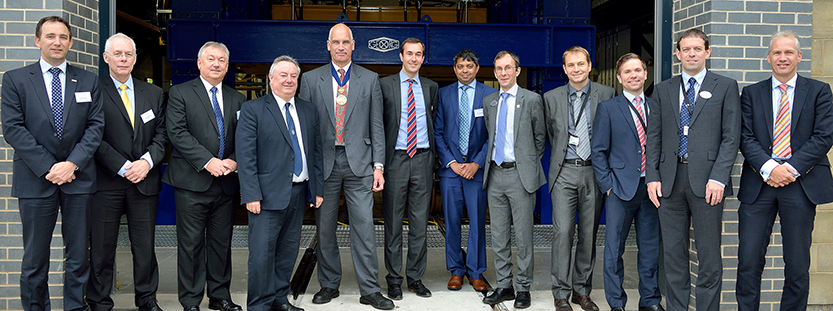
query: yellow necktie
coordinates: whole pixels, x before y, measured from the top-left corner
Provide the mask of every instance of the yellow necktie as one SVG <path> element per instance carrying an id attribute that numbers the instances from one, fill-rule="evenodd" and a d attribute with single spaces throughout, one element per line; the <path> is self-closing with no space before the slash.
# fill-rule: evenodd
<path id="1" fill-rule="evenodd" d="M 125 108 L 129 117 L 130 122 L 132 127 L 135 127 L 134 120 L 134 113 L 129 99 L 126 92 L 127 86 L 123 84 L 119 86 L 121 98 L 123 102 Z"/>

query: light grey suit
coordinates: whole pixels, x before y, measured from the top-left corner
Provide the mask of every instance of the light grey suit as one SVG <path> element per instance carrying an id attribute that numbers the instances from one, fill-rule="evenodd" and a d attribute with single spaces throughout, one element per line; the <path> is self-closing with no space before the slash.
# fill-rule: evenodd
<path id="1" fill-rule="evenodd" d="M 678 152 L 680 140 L 680 75 L 664 81 L 656 85 L 648 121 L 646 155 L 646 183 L 658 181 L 662 183 L 659 213 L 667 283 L 667 302 L 669 310 L 683 310 L 688 308 L 690 292 L 689 251 L 689 226 L 693 223 L 696 249 L 699 262 L 696 289 L 696 310 L 719 310 L 722 270 L 721 249 L 721 230 L 723 203 L 712 206 L 705 202 L 706 185 L 710 179 L 725 184 L 724 196 L 732 195 L 731 170 L 737 156 L 740 139 L 741 114 L 738 85 L 735 80 L 707 71 L 695 101 L 688 134 L 688 164 L 678 163 Z"/>
<path id="2" fill-rule="evenodd" d="M 544 94 L 548 139 L 550 146 L 549 190 L 552 198 L 552 216 L 554 235 L 551 248 L 552 258 L 551 268 L 552 292 L 555 299 L 566 299 L 574 292 L 579 295 L 589 295 L 592 288 L 592 273 L 595 262 L 595 238 L 602 209 L 601 193 L 595 179 L 592 166 L 579 166 L 564 162 L 567 153 L 569 133 L 569 123 L 573 120 L 570 115 L 573 108 L 568 84 L 549 91 Z M 596 109 L 599 103 L 616 96 L 613 88 L 590 81 L 587 113 L 589 125 L 594 122 Z M 574 262 L 571 258 L 573 241 L 576 228 L 576 218 L 578 214 L 579 231 Z M 572 261 L 573 265 L 572 281 L 569 279 Z"/>
<path id="3" fill-rule="evenodd" d="M 341 265 L 335 233 L 338 213 L 340 193 L 343 187 L 348 205 L 352 259 L 361 294 L 368 295 L 380 291 L 373 222 L 373 193 L 371 189 L 373 181 L 373 162 L 384 163 L 385 153 L 382 96 L 377 74 L 355 64 L 351 64 L 349 82 L 347 86 L 347 99 L 344 120 L 344 147 L 335 147 L 335 103 L 331 63 L 302 74 L 299 97 L 316 105 L 319 114 L 323 154 L 324 202 L 316 212 L 316 221 L 319 241 L 317 254 L 319 284 L 323 287 L 338 289 L 341 279 Z"/>
<path id="4" fill-rule="evenodd" d="M 515 166 L 511 168 L 501 168 L 491 161 L 494 147 L 500 92 L 496 92 L 484 98 L 484 115 L 489 138 L 489 146 L 484 173 L 484 187 L 487 187 L 491 224 L 492 242 L 495 255 L 495 267 L 497 278 L 497 287 L 509 289 L 512 285 L 512 273 L 510 234 L 510 219 L 515 231 L 516 241 L 519 250 L 517 255 L 518 273 L 515 283 L 517 291 L 529 291 L 533 278 L 533 247 L 532 242 L 533 214 L 535 206 L 535 193 L 546 181 L 541 163 L 541 158 L 545 149 L 546 130 L 542 97 L 535 93 L 519 87 L 516 96 L 514 118 L 514 144 Z"/>

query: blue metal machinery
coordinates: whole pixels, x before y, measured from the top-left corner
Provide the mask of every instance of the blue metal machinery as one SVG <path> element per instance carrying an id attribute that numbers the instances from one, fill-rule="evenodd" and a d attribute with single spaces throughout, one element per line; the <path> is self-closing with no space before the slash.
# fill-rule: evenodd
<path id="1" fill-rule="evenodd" d="M 427 15 L 417 22 L 344 22 L 352 28 L 357 49 L 353 52 L 353 61 L 359 64 L 399 65 L 398 43 L 409 37 L 415 37 L 424 41 L 427 48 L 425 66 L 450 66 L 454 55 L 462 48 L 473 49 L 481 58 L 481 66 L 488 67 L 493 65 L 493 55 L 504 49 L 517 54 L 527 75 L 527 88 L 541 94 L 566 83 L 567 79 L 562 70 L 562 52 L 568 48 L 577 45 L 587 48 L 591 53 L 591 58 L 595 57 L 595 27 L 590 25 L 590 1 L 553 0 L 527 0 L 523 1 L 502 0 L 489 2 L 489 23 L 433 23 Z M 329 29 L 336 21 L 291 21 L 271 20 L 269 0 L 205 0 L 201 1 L 173 1 L 173 19 L 168 21 L 168 60 L 172 65 L 172 83 L 177 84 L 195 78 L 199 72 L 196 66 L 197 51 L 207 41 L 221 41 L 229 47 L 231 64 L 269 64 L 276 56 L 285 54 L 293 56 L 302 64 L 323 64 L 330 61 L 329 54 L 325 47 Z M 539 192 L 536 210 L 540 212 L 541 223 L 551 223 L 550 196 L 545 187 Z M 234 85 L 234 65 L 226 76 L 227 84 Z M 545 173 L 549 166 L 549 149 L 544 158 Z"/>

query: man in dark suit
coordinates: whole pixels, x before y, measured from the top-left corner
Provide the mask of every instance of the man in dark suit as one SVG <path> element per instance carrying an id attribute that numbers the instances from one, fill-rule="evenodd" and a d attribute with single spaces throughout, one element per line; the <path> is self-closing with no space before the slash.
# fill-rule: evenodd
<path id="1" fill-rule="evenodd" d="M 488 199 L 491 223 L 492 243 L 495 256 L 495 264 L 497 287 L 495 291 L 483 299 L 483 303 L 492 304 L 514 299 L 514 308 L 528 308 L 531 304 L 530 289 L 533 279 L 534 266 L 532 236 L 536 192 L 546 181 L 541 163 L 546 141 L 546 129 L 542 99 L 540 95 L 522 88 L 517 83 L 517 77 L 521 71 L 518 57 L 511 52 L 501 51 L 494 57 L 495 75 L 501 87 L 500 93 L 496 92 L 484 98 L 484 115 L 489 136 L 489 146 L 484 176 L 484 187 L 488 187 Z M 518 292 L 516 297 L 513 285 L 510 236 L 510 225 L 514 227 L 516 242 L 518 248 L 517 263 L 518 267 L 517 278 L 513 283 Z"/>
<path id="2" fill-rule="evenodd" d="M 136 62 L 135 41 L 120 32 L 107 39 L 103 59 L 109 66 L 109 75 L 100 79 L 103 93 L 103 109 L 106 122 L 102 142 L 95 154 L 97 169 L 97 191 L 92 199 L 92 212 L 89 220 L 91 277 L 87 290 L 87 302 L 92 310 L 112 310 L 114 303 L 110 296 L 112 288 L 117 239 L 121 216 L 126 213 L 133 261 L 133 276 L 135 288 L 135 303 L 141 311 L 161 311 L 155 298 L 159 281 L 158 268 L 154 245 L 155 227 L 159 193 L 161 189 L 161 173 L 160 166 L 168 140 L 165 125 L 165 110 L 164 95 L 161 88 L 132 77 L 131 73 Z"/>
<path id="3" fill-rule="evenodd" d="M 318 278 L 321 288 L 313 297 L 313 304 L 324 304 L 339 296 L 338 288 L 341 280 L 341 265 L 336 236 L 336 229 L 340 195 L 344 189 L 350 223 L 350 239 L 352 259 L 361 295 L 360 303 L 369 304 L 378 309 L 390 310 L 395 307 L 392 301 L 382 296 L 378 278 L 378 263 L 375 244 L 375 230 L 373 224 L 373 193 L 384 189 L 385 135 L 384 131 L 382 95 L 377 74 L 350 62 L 355 43 L 351 29 L 343 24 L 337 24 L 330 29 L 327 47 L 331 56 L 332 63 L 303 74 L 299 98 L 316 105 L 319 115 L 323 153 L 324 203 L 315 211 L 319 242 L 317 246 Z"/>
<path id="4" fill-rule="evenodd" d="M 447 286 L 449 290 L 461 290 L 463 277 L 467 273 L 474 290 L 485 291 L 487 287 L 482 274 L 487 269 L 485 239 L 486 193 L 483 187 L 483 169 L 486 165 L 487 141 L 488 136 L 483 115 L 483 97 L 498 91 L 475 80 L 479 67 L 478 58 L 474 52 L 464 48 L 454 57 L 454 71 L 459 82 L 439 89 L 438 111 L 434 122 L 435 128 L 434 134 L 436 145 L 436 151 L 440 167 L 437 173 L 440 178 L 440 189 L 443 205 L 446 234 L 446 267 L 452 274 Z M 467 255 L 464 259 L 461 243 L 461 220 L 465 214 L 469 220 L 469 230 L 467 246 Z"/>
<path id="5" fill-rule="evenodd" d="M 568 84 L 546 92 L 544 96 L 548 138 L 550 146 L 549 190 L 551 194 L 553 228 L 551 274 L 554 303 L 557 311 L 572 311 L 568 298 L 585 310 L 599 310 L 598 306 L 589 297 L 592 287 L 592 273 L 595 263 L 595 239 L 602 209 L 601 193 L 594 177 L 591 158 L 592 126 L 598 103 L 611 98 L 616 94 L 613 88 L 590 81 L 588 77 L 592 66 L 589 51 L 579 46 L 573 46 L 563 53 L 563 69 L 569 79 Z M 578 218 L 578 240 L 576 244 L 575 257 L 571 256 L 576 227 L 576 218 Z"/>
<path id="6" fill-rule="evenodd" d="M 34 42 L 42 51 L 39 61 L 31 65 L 6 72 L 3 76 L 2 91 L 2 123 L 4 140 L 14 149 L 12 196 L 18 197 L 24 249 L 19 283 L 22 309 L 29 311 L 51 310 L 48 276 L 51 241 L 59 209 L 62 216 L 61 231 L 65 248 L 63 306 L 64 310 L 83 310 L 87 308 L 84 297 L 89 275 L 87 244 L 87 220 L 89 201 L 96 188 L 96 170 L 93 156 L 101 141 L 104 119 L 98 79 L 94 74 L 66 63 L 66 56 L 73 43 L 69 23 L 57 15 L 41 18 L 36 26 Z"/>
<path id="7" fill-rule="evenodd" d="M 638 248 L 637 263 L 639 282 L 639 311 L 665 311 L 660 304 L 661 298 L 657 276 L 659 257 L 659 223 L 657 210 L 648 197 L 645 182 L 645 146 L 647 139 L 646 124 L 651 102 L 642 91 L 647 77 L 647 66 L 639 56 L 633 53 L 627 53 L 619 58 L 616 64 L 617 79 L 623 85 L 624 93 L 598 105 L 593 128 L 592 154 L 595 176 L 601 190 L 606 193 L 606 216 L 604 262 L 604 287 L 606 299 L 612 311 L 623 311 L 628 299 L 623 287 L 624 279 L 624 268 L 622 256 L 625 250 L 625 244 L 631 225 L 635 221 Z"/>
<path id="8" fill-rule="evenodd" d="M 223 43 L 208 41 L 199 49 L 197 65 L 200 70 L 199 78 L 172 87 L 169 93 L 166 121 L 169 139 L 173 148 L 170 160 L 163 177 L 163 181 L 175 187 L 174 196 L 177 214 L 178 264 L 178 288 L 179 300 L 186 311 L 198 311 L 207 284 L 210 310 L 237 311 L 243 309 L 232 302 L 229 292 L 231 277 L 231 240 L 235 207 L 239 205 L 239 182 L 235 172 L 237 168 L 234 138 L 240 107 L 246 98 L 233 88 L 221 84 L 229 65 L 228 50 Z"/>
<path id="9" fill-rule="evenodd" d="M 238 164 L 242 199 L 249 211 L 249 242 L 247 311 L 304 311 L 289 303 L 290 281 L 299 248 L 301 229 L 305 208 L 311 205 L 318 207 L 322 202 L 323 177 L 321 170 L 321 148 L 318 115 L 315 105 L 295 97 L 300 67 L 294 58 L 284 55 L 275 59 L 270 69 L 269 78 L 271 93 L 243 104 L 236 134 Z"/>
<path id="10" fill-rule="evenodd" d="M 782 238 L 785 279 L 781 296 L 781 310 L 806 310 L 809 288 L 810 251 L 816 206 L 833 201 L 833 179 L 827 154 L 833 143 L 833 98 L 828 84 L 798 75 L 795 69 L 802 58 L 798 34 L 790 31 L 782 31 L 772 35 L 766 60 L 772 65 L 772 78 L 745 87 L 741 97 L 742 121 L 740 149 L 745 159 L 742 172 L 738 197 L 742 204 L 738 210 L 739 226 L 738 273 L 736 291 L 739 310 L 758 310 L 760 304 L 761 276 L 776 214 L 780 217 L 780 229 Z"/>
<path id="11" fill-rule="evenodd" d="M 385 77 L 380 79 L 384 108 L 385 140 L 385 174 L 386 186 L 383 192 L 385 237 L 385 266 L 387 270 L 388 298 L 397 300 L 402 299 L 402 226 L 406 205 L 408 212 L 408 247 L 406 269 L 407 286 L 409 291 L 421 297 L 430 297 L 432 292 L 420 281 L 426 269 L 427 259 L 427 243 L 426 232 L 433 186 L 433 169 L 435 165 L 433 120 L 437 110 L 438 85 L 434 81 L 418 75 L 425 56 L 425 47 L 423 42 L 416 38 L 408 38 L 400 45 L 400 59 L 402 63 L 402 70 L 397 74 Z"/>
<path id="12" fill-rule="evenodd" d="M 681 62 L 682 74 L 657 84 L 648 120 L 646 183 L 649 197 L 658 209 L 663 245 L 667 287 L 667 307 L 671 310 L 686 310 L 690 299 L 689 229 L 692 224 L 699 263 L 695 297 L 697 310 L 719 310 L 722 277 L 721 242 L 723 197 L 732 194 L 730 172 L 737 155 L 740 133 L 740 112 L 737 81 L 706 71 L 705 63 L 711 52 L 707 35 L 698 29 L 691 29 L 682 33 L 677 43 L 676 56 Z"/>

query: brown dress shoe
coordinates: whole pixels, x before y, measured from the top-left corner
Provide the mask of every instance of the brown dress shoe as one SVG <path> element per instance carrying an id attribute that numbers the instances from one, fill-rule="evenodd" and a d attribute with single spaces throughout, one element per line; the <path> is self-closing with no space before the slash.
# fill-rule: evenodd
<path id="1" fill-rule="evenodd" d="M 487 286 L 485 281 L 482 279 L 470 279 L 470 283 L 471 283 L 474 290 L 483 292 L 487 290 Z"/>
<path id="2" fill-rule="evenodd" d="M 460 290 L 462 286 L 462 276 L 452 275 L 446 287 L 450 290 Z"/>
<path id="3" fill-rule="evenodd" d="M 572 303 L 579 304 L 583 310 L 590 311 L 598 311 L 599 307 L 592 301 L 590 297 L 586 295 L 584 296 L 580 296 L 573 294 L 571 300 Z"/>
<path id="4" fill-rule="evenodd" d="M 569 302 L 565 299 L 555 299 L 554 306 L 555 304 L 556 310 L 557 311 L 573 311 L 572 307 Z"/>

